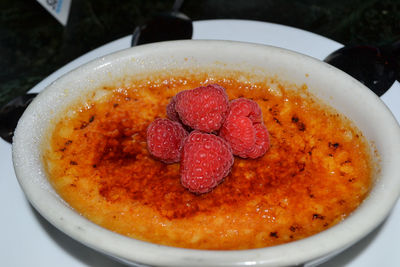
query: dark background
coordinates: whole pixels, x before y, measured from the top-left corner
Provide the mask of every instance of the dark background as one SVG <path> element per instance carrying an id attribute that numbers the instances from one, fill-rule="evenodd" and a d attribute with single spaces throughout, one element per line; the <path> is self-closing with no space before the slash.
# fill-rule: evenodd
<path id="1" fill-rule="evenodd" d="M 0 0 L 0 107 L 12 98 L 27 91 L 47 76 L 70 61 L 91 50 L 111 41 L 132 33 L 135 26 L 141 24 L 158 12 L 171 10 L 174 0 L 122 0 L 118 1 L 96 0 L 72 0 L 70 15 L 66 28 L 57 22 L 40 4 L 33 0 Z M 400 39 L 400 0 L 355 0 L 351 1 L 341 0 L 288 0 L 284 1 L 272 0 L 186 0 L 180 10 L 193 20 L 216 19 L 245 19 L 271 22 L 291 26 L 313 32 L 347 45 L 356 44 L 385 45 Z"/>

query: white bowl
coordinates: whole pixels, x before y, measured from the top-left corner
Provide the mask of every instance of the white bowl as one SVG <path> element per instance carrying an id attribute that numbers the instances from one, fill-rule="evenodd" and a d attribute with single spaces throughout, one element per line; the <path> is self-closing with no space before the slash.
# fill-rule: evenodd
<path id="1" fill-rule="evenodd" d="M 115 53 L 93 61 L 68 73 L 46 88 L 30 105 L 20 120 L 14 136 L 13 157 L 15 171 L 22 188 L 30 202 L 45 218 L 59 229 L 73 238 L 94 249 L 127 263 L 170 266 L 234 266 L 247 265 L 282 266 L 321 262 L 335 255 L 356 242 L 373 230 L 386 218 L 400 194 L 400 129 L 395 119 L 382 101 L 369 90 L 351 77 L 327 64 L 303 55 L 283 49 L 261 45 L 224 41 L 190 41 L 166 42 L 140 46 Z M 217 251 L 186 249 L 170 247 L 140 241 L 117 234 L 94 224 L 77 213 L 57 195 L 49 183 L 42 163 L 41 152 L 41 145 L 52 117 L 71 103 L 85 96 L 87 91 L 105 84 L 111 84 L 126 77 L 159 70 L 166 71 L 176 68 L 211 68 L 238 70 L 259 74 L 276 75 L 280 79 L 298 84 L 307 84 L 309 91 L 351 119 L 375 147 L 380 155 L 379 172 L 369 196 L 349 217 L 339 224 L 320 233 L 301 240 L 277 246 L 258 249 L 231 251 Z"/>

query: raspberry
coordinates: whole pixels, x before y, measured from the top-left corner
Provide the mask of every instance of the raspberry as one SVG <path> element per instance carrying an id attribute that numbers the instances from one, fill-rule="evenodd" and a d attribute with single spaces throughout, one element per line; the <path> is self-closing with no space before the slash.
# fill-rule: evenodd
<path id="1" fill-rule="evenodd" d="M 176 98 L 176 94 L 170 101 L 166 108 L 167 117 L 172 120 L 180 122 L 180 119 L 178 113 L 177 113 L 175 108 Z"/>
<path id="2" fill-rule="evenodd" d="M 255 144 L 250 151 L 247 152 L 247 157 L 254 159 L 264 155 L 269 148 L 270 144 L 269 138 L 269 134 L 265 125 L 261 123 L 256 123 L 258 124 L 254 124 L 255 134 Z"/>
<path id="3" fill-rule="evenodd" d="M 254 123 L 258 123 L 262 122 L 262 112 L 258 104 L 254 101 L 250 99 L 244 98 L 239 98 L 231 101 L 229 105 L 229 111 L 228 116 L 243 116 L 247 117 Z"/>
<path id="4" fill-rule="evenodd" d="M 252 121 L 247 117 L 241 116 L 235 117 L 237 116 L 230 116 L 225 122 L 221 128 L 219 135 L 227 141 L 230 145 L 232 149 L 234 155 L 236 155 L 245 158 L 247 151 L 251 149 L 254 146 L 256 138 L 256 132 L 253 126 Z"/>
<path id="5" fill-rule="evenodd" d="M 252 100 L 243 98 L 239 98 L 231 101 L 230 103 L 228 115 L 222 127 L 221 127 L 219 135 L 225 139 L 231 146 L 234 155 L 244 158 L 257 158 L 265 154 L 269 147 L 269 135 L 265 126 L 262 122 L 262 113 L 260 108 L 257 103 Z"/>
<path id="6" fill-rule="evenodd" d="M 200 87 L 190 90 L 183 91 L 176 95 L 172 101 L 175 102 L 175 109 L 181 119 L 182 123 L 196 130 L 199 130 L 210 133 L 219 129 L 224 121 L 227 113 L 229 101 L 224 88 L 215 84 L 204 87 Z M 172 109 L 173 102 L 169 108 Z M 170 111 L 171 115 L 172 111 Z"/>
<path id="7" fill-rule="evenodd" d="M 181 151 L 184 138 L 188 135 L 187 131 L 184 129 L 180 123 L 166 119 L 161 119 L 159 118 L 154 121 L 148 126 L 147 131 L 147 146 L 150 153 L 152 155 L 158 159 L 166 163 L 172 163 L 179 162 L 181 157 Z"/>
<path id="8" fill-rule="evenodd" d="M 205 133 L 195 130 L 185 139 L 182 151 L 182 159 L 180 168 L 181 180 L 182 185 L 190 191 L 197 194 L 209 192 L 222 181 L 224 177 L 228 175 L 233 164 L 234 160 L 230 146 L 225 140 L 218 136 L 211 134 Z"/>

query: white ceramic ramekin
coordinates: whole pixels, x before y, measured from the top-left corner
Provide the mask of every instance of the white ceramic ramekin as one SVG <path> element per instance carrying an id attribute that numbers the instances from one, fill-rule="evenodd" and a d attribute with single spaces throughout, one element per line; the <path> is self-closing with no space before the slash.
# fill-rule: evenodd
<path id="1" fill-rule="evenodd" d="M 241 265 L 284 266 L 320 262 L 338 253 L 358 241 L 381 223 L 389 213 L 399 196 L 400 190 L 400 129 L 395 119 L 382 101 L 364 86 L 346 74 L 318 60 L 296 53 L 278 48 L 261 45 L 224 41 L 196 41 L 192 40 L 160 43 L 135 47 L 100 58 L 66 74 L 45 89 L 30 105 L 20 120 L 14 136 L 13 151 L 13 158 L 16 175 L 26 196 L 35 208 L 49 221 L 59 229 L 75 239 L 90 247 L 127 263 L 170 266 L 237 266 Z M 354 121 L 369 141 L 374 144 L 380 156 L 379 171 L 372 190 L 369 196 L 356 211 L 341 223 L 325 231 L 305 239 L 282 245 L 266 248 L 235 251 L 213 251 L 186 249 L 163 246 L 140 241 L 119 235 L 94 224 L 78 214 L 65 203 L 52 188 L 47 179 L 41 156 L 41 145 L 52 117 L 71 103 L 83 97 L 87 91 L 97 88 L 104 84 L 111 84 L 126 77 L 154 71 L 167 71 L 177 68 L 192 69 L 210 68 L 237 70 L 268 75 L 276 75 L 280 79 L 300 85 L 304 83 L 309 87 L 309 91 Z"/>

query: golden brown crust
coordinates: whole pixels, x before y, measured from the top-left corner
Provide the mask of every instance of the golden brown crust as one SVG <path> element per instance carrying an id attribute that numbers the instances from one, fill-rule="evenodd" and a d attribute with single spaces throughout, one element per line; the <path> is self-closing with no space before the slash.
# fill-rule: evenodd
<path id="1" fill-rule="evenodd" d="M 213 80 L 226 88 L 230 99 L 243 96 L 254 99 L 262 109 L 264 122 L 270 133 L 271 147 L 264 157 L 254 160 L 236 158 L 231 174 L 212 192 L 201 195 L 192 194 L 179 184 L 179 164 L 168 165 L 152 158 L 146 150 L 145 130 L 148 124 L 157 117 L 166 117 L 165 106 L 176 92 L 206 83 L 206 79 L 171 79 L 158 84 L 146 83 L 137 91 L 134 86 L 124 89 L 108 88 L 113 93 L 103 101 L 94 102 L 72 116 L 59 121 L 52 135 L 51 148 L 44 156 L 51 181 L 55 188 L 72 207 L 96 223 L 116 232 L 143 240 L 173 246 L 206 249 L 241 249 L 270 246 L 300 239 L 319 232 L 339 222 L 355 209 L 367 195 L 371 182 L 371 167 L 368 149 L 360 132 L 340 115 L 316 104 L 313 99 L 304 98 L 279 86 L 279 94 L 267 89 L 265 84 L 250 84 L 232 79 Z"/>

